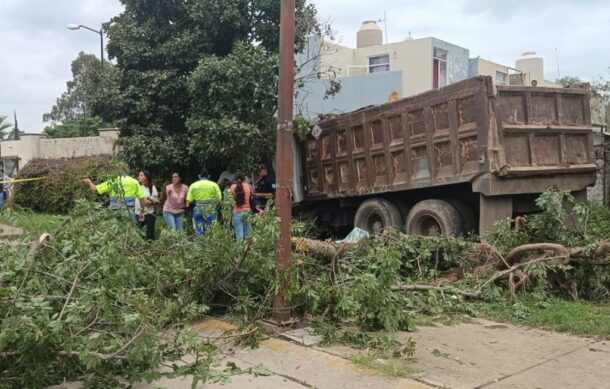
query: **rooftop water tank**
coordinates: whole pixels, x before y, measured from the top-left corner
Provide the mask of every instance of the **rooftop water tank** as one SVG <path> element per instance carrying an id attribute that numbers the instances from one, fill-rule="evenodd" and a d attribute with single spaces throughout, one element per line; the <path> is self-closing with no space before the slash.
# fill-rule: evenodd
<path id="1" fill-rule="evenodd" d="M 542 57 L 537 55 L 536 52 L 524 52 L 520 58 L 516 60 L 515 64 L 515 68 L 520 71 L 524 73 L 526 77 L 526 85 L 532 85 L 532 81 L 536 81 L 536 84 L 540 86 L 544 80 L 544 62 Z"/>
<path id="2" fill-rule="evenodd" d="M 360 48 L 378 45 L 383 45 L 383 34 L 381 28 L 377 25 L 376 21 L 369 20 L 363 22 L 359 29 L 357 33 L 357 48 Z"/>

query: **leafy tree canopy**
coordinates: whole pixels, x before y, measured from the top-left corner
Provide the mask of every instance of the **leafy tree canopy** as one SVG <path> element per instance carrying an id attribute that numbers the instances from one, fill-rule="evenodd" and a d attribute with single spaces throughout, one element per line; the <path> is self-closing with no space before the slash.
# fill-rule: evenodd
<path id="1" fill-rule="evenodd" d="M 99 128 L 102 123 L 102 119 L 97 116 L 81 116 L 67 121 L 63 123 L 45 127 L 44 132 L 48 137 L 53 138 L 83 137 L 86 136 L 97 136 L 99 133 Z"/>
<path id="2" fill-rule="evenodd" d="M 112 112 L 116 110 L 113 108 L 118 89 L 117 78 L 118 72 L 112 64 L 106 61 L 103 72 L 100 60 L 93 55 L 80 52 L 77 58 L 72 62 L 71 66 L 73 79 L 66 83 L 66 90 L 56 101 L 50 112 L 43 114 L 43 121 L 50 122 L 52 126 L 59 124 L 66 124 L 75 120 L 90 117 L 99 117 L 108 122 L 113 121 Z"/>
<path id="3" fill-rule="evenodd" d="M 104 26 L 109 38 L 108 55 L 115 60 L 119 69 L 120 95 L 116 97 L 117 107 L 116 115 L 123 139 L 123 155 L 130 164 L 140 167 L 145 166 L 157 174 L 167 174 L 174 169 L 187 169 L 194 172 L 201 164 L 209 164 L 212 169 L 219 170 L 228 165 L 237 165 L 254 160 L 267 158 L 273 148 L 274 138 L 260 136 L 272 132 L 275 108 L 277 61 L 280 3 L 276 0 L 196 0 L 187 2 L 171 0 L 121 0 L 125 10 Z M 304 0 L 297 0 L 297 34 L 295 50 L 299 50 L 307 35 L 318 30 L 315 8 Z M 255 148 L 251 145 L 260 140 L 268 141 L 269 145 Z M 250 154 L 246 159 L 240 154 Z M 230 142 L 238 142 L 236 147 Z M 238 148 L 241 153 L 233 153 Z"/>
<path id="4" fill-rule="evenodd" d="M 260 163 L 261 159 L 268 159 L 272 156 L 275 146 L 275 122 L 274 115 L 276 110 L 278 62 L 277 55 L 269 54 L 259 47 L 238 43 L 233 52 L 224 58 L 210 57 L 203 60 L 189 78 L 188 90 L 192 100 L 192 107 L 187 123 L 188 128 L 193 132 L 190 153 L 198 161 L 202 161 L 212 168 L 221 168 L 229 162 L 231 168 L 245 168 Z"/>

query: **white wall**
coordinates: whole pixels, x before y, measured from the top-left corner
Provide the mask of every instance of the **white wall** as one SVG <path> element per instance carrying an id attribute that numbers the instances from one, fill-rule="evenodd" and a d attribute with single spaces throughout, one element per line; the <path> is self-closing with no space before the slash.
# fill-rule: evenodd
<path id="1" fill-rule="evenodd" d="M 507 75 L 506 80 L 506 85 L 510 84 L 508 81 L 509 67 L 481 58 L 476 58 L 477 64 L 477 70 L 475 75 L 488 76 L 492 77 L 495 84 L 496 82 L 496 72 L 501 72 Z"/>
<path id="2" fill-rule="evenodd" d="M 118 129 L 100 129 L 100 136 L 92 137 L 60 138 L 47 139 L 45 135 L 39 134 L 25 134 L 21 135 L 19 140 L 15 140 L 3 141 L 0 145 L 0 155 L 4 158 L 18 158 L 20 168 L 26 165 L 31 159 L 38 158 L 54 159 L 98 155 L 112 155 L 116 152 L 115 148 L 115 144 L 119 134 Z"/>

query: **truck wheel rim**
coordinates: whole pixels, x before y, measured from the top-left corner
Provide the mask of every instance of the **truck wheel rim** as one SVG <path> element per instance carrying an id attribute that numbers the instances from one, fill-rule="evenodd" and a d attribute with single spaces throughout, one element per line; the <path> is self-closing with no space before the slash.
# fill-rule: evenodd
<path id="1" fill-rule="evenodd" d="M 442 230 L 440 225 L 436 219 L 431 216 L 425 216 L 420 219 L 418 231 L 420 235 L 429 236 L 437 236 L 442 234 Z"/>
<path id="2" fill-rule="evenodd" d="M 383 230 L 384 226 L 384 225 L 383 221 L 379 215 L 372 215 L 369 219 L 367 225 L 369 232 L 377 233 Z"/>

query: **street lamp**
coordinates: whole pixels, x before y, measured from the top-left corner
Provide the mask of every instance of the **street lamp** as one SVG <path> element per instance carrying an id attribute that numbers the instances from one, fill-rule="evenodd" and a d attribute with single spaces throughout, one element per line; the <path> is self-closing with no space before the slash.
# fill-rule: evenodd
<path id="1" fill-rule="evenodd" d="M 101 27 L 99 31 L 83 25 L 75 24 L 68 24 L 67 27 L 70 30 L 77 30 L 81 28 L 83 28 L 96 33 L 99 34 L 100 38 L 100 45 L 101 63 L 101 67 L 103 71 L 104 65 L 104 53 L 103 34 L 103 30 Z"/>
<path id="2" fill-rule="evenodd" d="M 99 34 L 100 38 L 100 46 L 101 66 L 101 70 L 103 74 L 104 68 L 104 55 L 103 32 L 103 26 L 101 26 L 99 31 L 83 25 L 75 24 L 68 24 L 67 27 L 70 30 L 77 30 L 83 28 L 93 32 Z M 105 120 L 104 110 L 101 110 L 101 117 L 102 121 L 100 124 L 100 129 L 105 127 Z M 104 90 L 103 83 L 101 89 Z"/>

